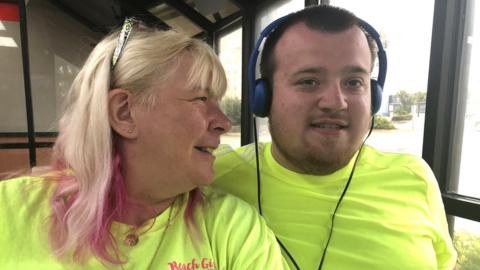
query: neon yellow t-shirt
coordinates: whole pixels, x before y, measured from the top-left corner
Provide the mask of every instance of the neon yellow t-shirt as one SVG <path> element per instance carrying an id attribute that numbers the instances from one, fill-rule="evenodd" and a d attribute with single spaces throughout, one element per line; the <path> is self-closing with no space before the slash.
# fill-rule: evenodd
<path id="1" fill-rule="evenodd" d="M 456 261 L 456 254 L 449 235 L 443 205 L 437 183 L 432 172 L 424 161 L 412 155 L 380 152 L 366 145 L 361 154 L 350 185 L 336 215 L 332 237 L 325 258 L 322 270 L 377 269 L 401 270 L 418 269 L 453 269 Z M 271 144 L 260 145 L 261 200 L 264 218 L 269 226 L 294 258 L 302 270 L 317 270 L 320 262 L 330 228 L 332 214 L 353 166 L 353 158 L 347 166 L 329 175 L 319 176 L 298 174 L 283 167 L 275 161 L 271 154 Z M 234 151 L 227 146 L 223 146 L 216 152 L 217 158 L 215 166 L 216 180 L 214 185 L 243 199 L 253 205 L 257 205 L 257 182 L 254 145 L 247 145 Z M 285 256 L 293 270 L 293 263 Z"/>
<path id="2" fill-rule="evenodd" d="M 103 264 L 92 256 L 85 265 L 60 262 L 52 255 L 48 240 L 48 223 L 51 212 L 48 201 L 56 183 L 36 178 L 23 177 L 0 182 L 0 269 L 5 270 L 10 269 L 35 270 L 46 269 L 50 270 L 63 269 L 166 269 L 170 270 L 219 269 L 288 269 L 273 234 L 251 206 L 233 196 L 208 188 L 202 190 L 205 200 L 204 207 L 200 206 L 196 208 L 195 220 L 202 238 L 197 249 L 194 245 L 184 221 L 183 215 L 189 195 L 180 196 L 172 206 L 157 217 L 151 229 L 140 235 L 138 243 L 134 246 L 129 246 L 124 243 L 125 238 L 131 230 L 129 225 L 118 223 L 112 224 L 111 231 L 117 240 L 119 249 L 128 261 L 123 267 Z M 169 211 L 173 211 L 170 217 L 170 226 L 166 226 L 169 219 Z M 163 242 L 161 240 L 165 229 Z"/>

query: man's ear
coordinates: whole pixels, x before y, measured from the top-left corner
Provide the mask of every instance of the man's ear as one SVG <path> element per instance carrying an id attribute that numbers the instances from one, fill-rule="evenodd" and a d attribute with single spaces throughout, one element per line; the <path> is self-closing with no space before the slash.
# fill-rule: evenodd
<path id="1" fill-rule="evenodd" d="M 108 96 L 108 103 L 109 121 L 112 128 L 117 134 L 124 138 L 132 139 L 136 138 L 138 134 L 136 129 L 136 125 L 131 111 L 133 103 L 133 98 L 132 94 L 128 91 L 120 88 L 116 88 L 109 91 Z"/>

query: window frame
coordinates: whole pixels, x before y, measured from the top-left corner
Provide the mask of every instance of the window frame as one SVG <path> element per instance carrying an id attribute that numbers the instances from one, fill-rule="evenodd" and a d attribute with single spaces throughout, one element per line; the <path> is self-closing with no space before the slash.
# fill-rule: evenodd
<path id="1" fill-rule="evenodd" d="M 462 56 L 465 51 L 464 45 L 465 16 L 468 9 L 468 0 L 451 1 L 445 0 L 436 0 L 434 8 L 434 20 L 433 25 L 429 74 L 427 92 L 427 102 L 425 120 L 423 151 L 422 156 L 430 166 L 437 178 L 447 214 L 479 222 L 480 218 L 480 199 L 462 195 L 449 191 L 449 187 L 458 185 L 459 169 L 461 154 L 461 139 L 464 131 L 459 132 L 457 127 L 462 126 L 465 108 L 465 104 L 460 102 L 466 93 L 462 88 L 466 76 L 462 73 L 463 69 Z M 451 233 L 454 226 L 450 226 Z M 444 119 L 451 119 L 449 122 Z M 454 220 L 449 217 L 449 221 Z"/>

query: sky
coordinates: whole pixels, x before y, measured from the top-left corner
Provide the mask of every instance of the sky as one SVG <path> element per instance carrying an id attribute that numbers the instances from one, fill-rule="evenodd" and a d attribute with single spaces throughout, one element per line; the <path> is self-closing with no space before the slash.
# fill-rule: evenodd
<path id="1" fill-rule="evenodd" d="M 331 4 L 347 8 L 361 18 L 373 26 L 381 35 L 385 35 L 387 42 L 386 50 L 388 59 L 387 79 L 384 91 L 391 94 L 400 90 L 404 90 L 409 92 L 426 91 L 427 87 L 431 40 L 431 35 L 433 22 L 434 0 L 424 0 L 420 1 L 408 0 L 403 1 L 387 0 L 330 0 Z"/>

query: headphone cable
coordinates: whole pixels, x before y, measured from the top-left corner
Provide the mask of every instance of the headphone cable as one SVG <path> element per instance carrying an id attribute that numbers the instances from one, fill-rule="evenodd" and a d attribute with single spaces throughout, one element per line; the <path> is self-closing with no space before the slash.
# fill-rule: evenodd
<path id="1" fill-rule="evenodd" d="M 259 179 L 260 179 L 259 159 L 258 150 L 258 137 L 257 130 L 256 117 L 254 116 L 253 115 L 254 135 L 254 142 L 255 150 L 256 164 L 257 184 L 257 202 L 259 213 L 263 217 L 263 213 L 261 203 L 261 187 Z"/>
<path id="2" fill-rule="evenodd" d="M 330 231 L 327 240 L 319 265 L 318 270 L 322 269 L 325 257 L 333 232 L 334 221 L 336 216 L 336 213 L 342 201 L 351 182 L 356 166 L 357 162 L 359 158 L 364 145 L 366 138 L 360 147 L 360 148 L 356 157 L 351 171 L 342 193 L 337 203 L 333 213 L 332 214 L 330 229 Z"/>
<path id="3" fill-rule="evenodd" d="M 258 140 L 256 118 L 257 117 L 253 116 L 254 134 L 254 140 L 255 152 L 256 162 L 257 184 L 257 202 L 259 213 L 263 218 L 263 213 L 261 201 L 261 187 L 259 163 Z M 274 234 L 277 241 L 284 252 L 288 257 L 295 267 L 295 269 L 300 270 L 300 269 L 297 263 L 293 257 L 285 246 L 275 234 Z"/>
<path id="4" fill-rule="evenodd" d="M 371 134 L 374 126 L 374 116 L 372 116 L 371 125 L 368 133 L 366 137 L 362 143 L 360 147 L 348 179 L 346 184 L 333 212 L 332 216 L 330 229 L 328 237 L 319 265 L 318 270 L 322 269 L 327 249 L 329 245 L 333 232 L 333 227 L 336 214 L 341 202 L 343 199 L 350 184 L 359 158 L 363 149 L 364 144 Z M 261 202 L 261 178 L 259 165 L 258 138 L 257 129 L 256 118 L 257 117 L 253 116 L 254 134 L 254 140 L 256 163 L 257 185 L 257 203 L 260 215 L 264 218 Z M 301 270 L 294 258 L 285 246 L 275 234 L 274 234 L 277 241 L 284 252 L 288 257 L 293 264 L 296 270 Z"/>
<path id="5" fill-rule="evenodd" d="M 329 245 L 333 232 L 334 221 L 335 219 L 336 213 L 341 203 L 353 177 L 354 171 L 355 171 L 357 162 L 360 156 L 363 149 L 365 143 L 371 134 L 374 126 L 374 116 L 373 114 L 371 121 L 371 125 L 369 131 L 369 132 L 364 140 L 361 145 L 357 155 L 354 162 L 353 167 L 350 174 L 344 189 L 338 201 L 334 211 L 332 215 L 330 230 L 330 231 L 321 259 L 318 269 L 318 270 L 322 269 L 327 249 Z"/>

